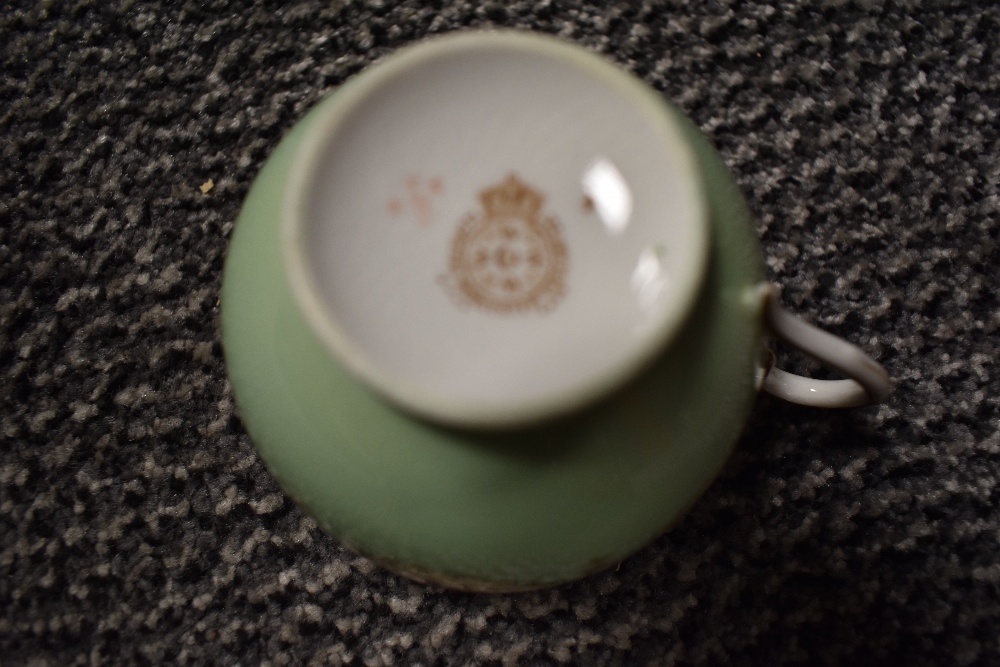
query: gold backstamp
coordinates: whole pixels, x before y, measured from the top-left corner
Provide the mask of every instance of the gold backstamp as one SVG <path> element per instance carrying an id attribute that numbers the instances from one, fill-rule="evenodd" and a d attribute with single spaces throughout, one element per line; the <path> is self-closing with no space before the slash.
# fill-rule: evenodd
<path id="1" fill-rule="evenodd" d="M 484 190 L 479 194 L 481 210 L 467 214 L 460 222 L 452 241 L 447 284 L 448 290 L 459 305 L 470 305 L 497 313 L 512 313 L 526 311 L 549 312 L 556 306 L 565 295 L 568 254 L 558 221 L 552 216 L 542 214 L 544 196 L 511 173 L 502 183 Z"/>

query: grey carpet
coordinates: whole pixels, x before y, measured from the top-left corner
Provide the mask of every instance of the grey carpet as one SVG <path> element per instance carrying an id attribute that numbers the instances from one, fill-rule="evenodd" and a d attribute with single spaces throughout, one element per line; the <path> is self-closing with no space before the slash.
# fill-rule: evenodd
<path id="1" fill-rule="evenodd" d="M 1000 170 L 1000 11 L 990 3 L 764 3 L 406 2 L 95 2 L 8 2 L 0 21 L 0 665 L 151 664 L 582 664 L 1000 664 L 1000 423 L 998 417 Z M 717 144 L 756 211 L 772 277 L 791 309 L 872 350 L 896 379 L 896 393 L 881 407 L 840 412 L 805 409 L 762 398 L 730 465 L 681 525 L 614 570 L 551 591 L 506 597 L 463 594 L 414 586 L 345 551 L 286 500 L 260 462 L 235 412 L 218 341 L 218 293 L 227 239 L 248 186 L 279 138 L 315 102 L 369 62 L 417 38 L 462 27 L 503 25 L 561 35 L 607 55 L 674 99 Z"/>

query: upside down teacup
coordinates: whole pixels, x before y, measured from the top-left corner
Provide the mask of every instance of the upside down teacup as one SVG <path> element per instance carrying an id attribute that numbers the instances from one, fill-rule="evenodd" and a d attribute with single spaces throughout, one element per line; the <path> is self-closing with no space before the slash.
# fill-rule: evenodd
<path id="1" fill-rule="evenodd" d="M 712 480 L 730 454 L 760 388 L 805 405 L 845 407 L 881 400 L 890 387 L 884 370 L 857 348 L 782 311 L 769 284 L 749 208 L 721 159 L 695 127 L 653 89 L 595 54 L 552 38 L 513 32 L 472 32 L 439 37 L 403 49 L 345 83 L 297 124 L 269 159 L 248 195 L 234 232 L 224 274 L 222 320 L 225 355 L 237 404 L 261 456 L 286 492 L 342 543 L 411 578 L 465 589 L 507 591 L 557 584 L 619 562 L 672 525 Z M 774 369 L 767 336 L 783 338 L 846 375 L 844 380 L 816 381 Z"/>

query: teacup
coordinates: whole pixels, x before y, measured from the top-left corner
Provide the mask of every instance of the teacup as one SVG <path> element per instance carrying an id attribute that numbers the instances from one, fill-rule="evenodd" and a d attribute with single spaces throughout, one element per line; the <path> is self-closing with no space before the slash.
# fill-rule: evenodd
<path id="1" fill-rule="evenodd" d="M 785 313 L 764 278 L 763 261 L 748 208 L 722 161 L 693 125 L 643 82 L 579 47 L 529 33 L 479 32 L 440 37 L 402 50 L 349 81 L 307 115 L 273 153 L 247 198 L 227 258 L 222 299 L 224 348 L 237 403 L 258 450 L 286 491 L 343 543 L 412 578 L 473 590 L 516 590 L 560 583 L 620 561 L 672 524 L 716 475 L 733 446 L 759 388 L 809 405 L 846 406 L 879 400 L 889 392 L 886 372 L 860 350 Z M 853 379 L 819 382 L 773 369 L 766 333 L 786 339 Z"/>

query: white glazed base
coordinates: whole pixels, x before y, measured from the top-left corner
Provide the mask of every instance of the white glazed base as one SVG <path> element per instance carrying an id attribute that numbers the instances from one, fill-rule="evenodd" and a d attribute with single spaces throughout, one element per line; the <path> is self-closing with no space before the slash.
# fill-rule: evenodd
<path id="1" fill-rule="evenodd" d="M 689 313 L 705 270 L 708 236 L 703 199 L 690 152 L 661 102 L 640 82 L 597 57 L 548 39 L 508 33 L 448 37 L 407 49 L 349 83 L 306 139 L 306 155 L 293 170 L 285 208 L 285 255 L 293 291 L 312 327 L 342 363 L 376 390 L 413 412 L 450 423 L 489 426 L 521 424 L 575 409 L 619 385 L 667 344 Z"/>

